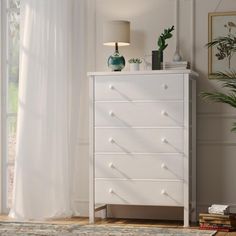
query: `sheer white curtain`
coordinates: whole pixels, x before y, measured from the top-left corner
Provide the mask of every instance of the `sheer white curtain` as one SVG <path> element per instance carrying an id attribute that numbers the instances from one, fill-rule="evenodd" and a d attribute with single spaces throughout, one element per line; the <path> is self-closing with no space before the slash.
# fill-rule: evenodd
<path id="1" fill-rule="evenodd" d="M 19 219 L 41 219 L 63 217 L 67 217 L 73 214 L 73 205 L 72 201 L 73 189 L 73 165 L 75 153 L 79 97 L 79 81 L 83 73 L 79 71 L 81 67 L 73 66 L 80 62 L 75 60 L 79 58 L 76 54 L 76 45 L 83 43 L 79 41 L 75 42 L 75 28 L 79 27 L 81 22 L 74 22 L 74 0 L 21 0 L 21 12 L 22 16 L 21 27 L 20 72 L 19 105 L 18 116 L 17 145 L 16 163 L 14 183 L 14 187 L 13 206 L 10 213 L 11 217 Z"/>

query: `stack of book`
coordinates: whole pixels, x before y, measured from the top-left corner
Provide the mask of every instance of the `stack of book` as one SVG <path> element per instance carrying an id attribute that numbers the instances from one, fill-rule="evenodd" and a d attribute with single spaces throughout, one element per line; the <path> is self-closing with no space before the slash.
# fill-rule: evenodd
<path id="1" fill-rule="evenodd" d="M 236 214 L 230 214 L 224 215 L 220 214 L 202 213 L 198 215 L 200 216 L 199 217 L 200 229 L 206 229 L 222 231 L 228 232 L 231 231 L 235 231 L 236 227 Z"/>
<path id="2" fill-rule="evenodd" d="M 190 66 L 189 62 L 185 61 L 180 61 L 176 62 L 172 61 L 174 62 L 163 62 L 161 66 L 162 66 L 162 69 L 171 70 L 182 70 L 190 68 Z"/>

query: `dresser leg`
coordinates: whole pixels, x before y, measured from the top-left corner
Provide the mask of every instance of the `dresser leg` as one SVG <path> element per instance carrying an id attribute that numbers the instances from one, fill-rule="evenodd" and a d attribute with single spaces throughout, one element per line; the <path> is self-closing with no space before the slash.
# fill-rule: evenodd
<path id="1" fill-rule="evenodd" d="M 89 203 L 89 222 L 90 224 L 94 224 L 95 222 L 95 208 L 93 203 Z"/>
<path id="2" fill-rule="evenodd" d="M 184 227 L 189 227 L 189 208 L 188 210 L 185 206 L 184 208 Z"/>
<path id="3" fill-rule="evenodd" d="M 89 218 L 89 222 L 90 224 L 94 224 L 95 222 L 95 217 L 90 215 Z"/>

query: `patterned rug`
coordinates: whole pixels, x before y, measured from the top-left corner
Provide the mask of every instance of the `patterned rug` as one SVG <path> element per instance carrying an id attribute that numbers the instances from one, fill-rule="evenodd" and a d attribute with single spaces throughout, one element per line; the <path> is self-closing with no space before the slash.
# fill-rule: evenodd
<path id="1" fill-rule="evenodd" d="M 176 229 L 152 227 L 123 226 L 85 225 L 69 224 L 65 225 L 57 224 L 28 223 L 20 223 L 4 222 L 0 222 L 0 235 L 3 236 L 58 236 L 120 236 L 211 236 L 215 235 L 216 231 L 205 231 L 193 229 Z"/>

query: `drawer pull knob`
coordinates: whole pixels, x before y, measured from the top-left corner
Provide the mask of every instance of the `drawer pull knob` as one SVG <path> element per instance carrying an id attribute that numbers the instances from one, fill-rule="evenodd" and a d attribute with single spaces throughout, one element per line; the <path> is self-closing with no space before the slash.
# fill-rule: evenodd
<path id="1" fill-rule="evenodd" d="M 114 191 L 111 187 L 109 190 L 110 195 L 111 194 L 115 192 Z"/>
<path id="2" fill-rule="evenodd" d="M 167 169 L 167 167 L 165 163 L 162 163 L 161 166 L 162 169 Z"/>
<path id="3" fill-rule="evenodd" d="M 109 116 L 112 116 L 110 117 L 114 116 L 114 112 L 113 111 L 109 111 Z"/>
<path id="4" fill-rule="evenodd" d="M 166 138 L 162 138 L 161 141 L 163 143 L 168 143 L 167 139 Z"/>
<path id="5" fill-rule="evenodd" d="M 115 143 L 115 140 L 111 137 L 110 139 L 109 137 L 109 142 L 111 143 Z"/>
<path id="6" fill-rule="evenodd" d="M 163 84 L 162 87 L 164 90 L 168 89 L 168 85 L 167 84 Z"/>
<path id="7" fill-rule="evenodd" d="M 167 195 L 167 194 L 166 190 L 162 189 L 164 190 L 161 190 L 161 194 L 163 195 Z"/>
<path id="8" fill-rule="evenodd" d="M 163 110 L 162 112 L 161 110 L 161 115 L 164 116 L 168 116 L 168 113 L 167 112 Z"/>
<path id="9" fill-rule="evenodd" d="M 115 168 L 114 167 L 113 163 L 109 163 L 109 167 L 111 168 Z"/>
<path id="10" fill-rule="evenodd" d="M 109 87 L 110 90 L 113 90 L 114 88 L 114 86 L 110 84 Z"/>

